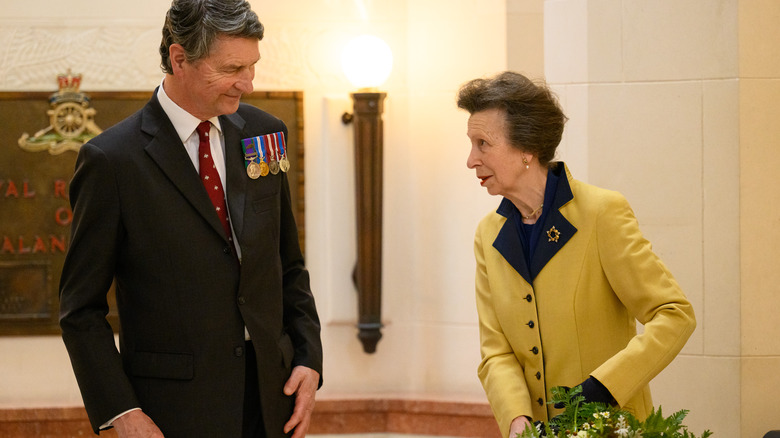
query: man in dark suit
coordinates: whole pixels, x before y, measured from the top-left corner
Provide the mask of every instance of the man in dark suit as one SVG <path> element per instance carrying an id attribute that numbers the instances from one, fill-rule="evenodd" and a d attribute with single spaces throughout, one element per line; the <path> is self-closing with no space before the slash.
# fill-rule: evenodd
<path id="1" fill-rule="evenodd" d="M 304 437 L 308 429 L 316 391 L 321 384 L 322 356 L 320 325 L 298 241 L 285 172 L 260 174 L 248 171 L 250 164 L 280 163 L 281 155 L 259 157 L 251 139 L 287 135 L 285 124 L 268 113 L 238 102 L 242 94 L 250 92 L 264 27 L 245 0 L 174 0 L 166 17 L 160 50 L 165 78 L 144 108 L 81 147 L 70 189 L 73 217 L 72 238 L 60 282 L 60 326 L 94 431 L 114 426 L 120 437 Z M 114 280 L 120 321 L 119 352 L 105 317 L 108 310 L 106 294 Z"/>

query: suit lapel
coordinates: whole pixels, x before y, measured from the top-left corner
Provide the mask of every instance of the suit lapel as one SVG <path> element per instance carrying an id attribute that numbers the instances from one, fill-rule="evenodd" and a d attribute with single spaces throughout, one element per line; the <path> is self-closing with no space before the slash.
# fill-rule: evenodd
<path id="1" fill-rule="evenodd" d="M 562 162 L 554 172 L 560 172 L 552 209 L 546 214 L 540 236 L 531 263 L 531 267 L 529 271 L 519 234 L 515 225 L 517 210 L 511 207 L 509 200 L 504 199 L 496 212 L 507 218 L 495 240 L 493 245 L 510 265 L 530 284 L 552 258 L 573 236 L 578 231 L 563 215 L 559 210 L 574 198 L 568 180 L 569 174 Z"/>
<path id="2" fill-rule="evenodd" d="M 532 279 L 528 267 L 523 249 L 522 243 L 515 225 L 515 220 L 516 209 L 512 208 L 508 199 L 504 199 L 496 212 L 507 218 L 493 243 L 493 245 L 510 265 L 530 284 L 532 284 Z"/>
<path id="3" fill-rule="evenodd" d="M 531 271 L 534 279 L 559 250 L 573 237 L 577 230 L 563 215 L 560 211 L 561 208 L 572 200 L 573 196 L 568 179 L 568 173 L 563 165 L 559 163 L 559 168 L 563 169 L 560 174 L 552 208 L 547 215 L 542 228 L 541 234 L 539 238 L 531 265 Z"/>
<path id="4" fill-rule="evenodd" d="M 158 101 L 155 92 L 151 100 L 143 109 L 141 130 L 153 137 L 146 147 L 147 154 L 152 158 L 173 184 L 208 223 L 226 239 L 221 223 L 193 165 L 174 128 Z"/>
<path id="5" fill-rule="evenodd" d="M 226 189 L 227 202 L 232 224 L 240 245 L 244 222 L 243 218 L 246 196 L 246 185 L 247 179 L 243 149 L 241 142 L 245 120 L 237 113 L 220 117 L 220 122 L 223 130 L 225 145 L 226 175 Z"/>
<path id="6" fill-rule="evenodd" d="M 511 219 L 507 219 L 493 244 L 493 245 L 511 266 L 530 284 L 532 284 L 532 280 L 529 272 L 519 236 Z"/>

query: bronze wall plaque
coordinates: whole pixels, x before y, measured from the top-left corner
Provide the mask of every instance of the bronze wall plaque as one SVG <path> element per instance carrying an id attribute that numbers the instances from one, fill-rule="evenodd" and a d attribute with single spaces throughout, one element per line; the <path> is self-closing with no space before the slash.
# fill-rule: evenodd
<path id="1" fill-rule="evenodd" d="M 58 290 L 61 270 L 69 243 L 72 215 L 69 204 L 68 187 L 73 172 L 77 153 L 72 150 L 60 150 L 55 152 L 25 150 L 20 145 L 20 138 L 25 134 L 32 138 L 50 123 L 50 92 L 2 92 L 0 96 L 0 335 L 41 335 L 58 334 Z M 263 109 L 285 121 L 289 130 L 287 146 L 291 169 L 287 174 L 290 181 L 294 211 L 299 228 L 302 250 L 304 241 L 303 114 L 303 96 L 301 92 L 254 92 L 241 100 Z M 151 96 L 151 92 L 86 92 L 91 99 L 90 107 L 95 109 L 94 122 L 103 131 L 143 107 Z M 114 327 L 118 327 L 111 294 L 109 320 Z M 54 116 L 69 117 L 77 109 L 72 105 Z"/>
<path id="2" fill-rule="evenodd" d="M 0 318 L 24 323 L 47 322 L 52 318 L 52 298 L 49 292 L 52 278 L 50 264 L 42 261 L 31 261 L 29 262 L 0 262 Z"/>

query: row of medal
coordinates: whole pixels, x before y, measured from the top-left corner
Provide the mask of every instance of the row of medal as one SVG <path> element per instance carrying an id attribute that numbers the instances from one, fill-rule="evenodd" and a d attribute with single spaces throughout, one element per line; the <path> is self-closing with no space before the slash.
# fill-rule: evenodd
<path id="1" fill-rule="evenodd" d="M 266 176 L 270 173 L 276 175 L 279 171 L 286 172 L 290 169 L 290 164 L 286 154 L 285 139 L 283 132 L 274 133 L 242 140 L 247 175 L 252 179 L 256 179 L 262 176 Z"/>

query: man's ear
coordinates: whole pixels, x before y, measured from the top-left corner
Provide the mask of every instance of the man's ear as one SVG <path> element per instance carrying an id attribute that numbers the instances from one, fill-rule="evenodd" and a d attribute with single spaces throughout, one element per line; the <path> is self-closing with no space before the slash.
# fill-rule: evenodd
<path id="1" fill-rule="evenodd" d="M 180 73 L 184 65 L 187 61 L 186 54 L 184 48 L 180 44 L 176 43 L 169 46 L 169 57 L 174 74 Z"/>

